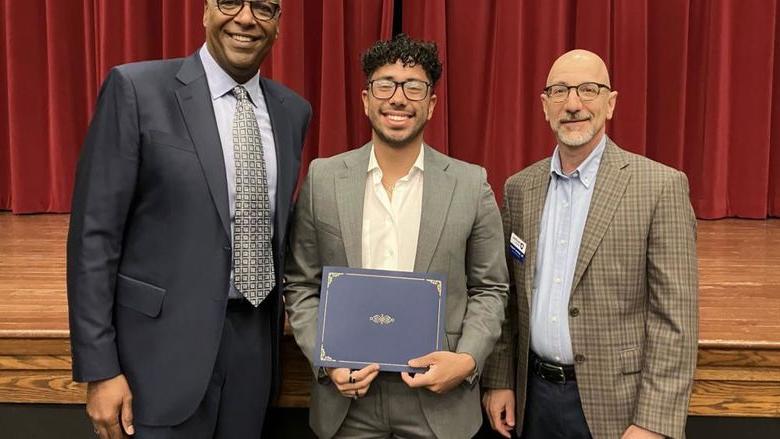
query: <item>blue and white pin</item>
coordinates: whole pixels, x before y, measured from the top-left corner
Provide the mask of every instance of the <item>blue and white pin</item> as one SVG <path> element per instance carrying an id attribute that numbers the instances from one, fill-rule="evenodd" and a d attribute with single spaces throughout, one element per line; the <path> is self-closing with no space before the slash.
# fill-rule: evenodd
<path id="1" fill-rule="evenodd" d="M 523 264 L 525 257 L 527 244 L 519 237 L 514 233 L 512 233 L 510 239 L 509 245 L 509 249 L 511 256 L 519 262 Z"/>

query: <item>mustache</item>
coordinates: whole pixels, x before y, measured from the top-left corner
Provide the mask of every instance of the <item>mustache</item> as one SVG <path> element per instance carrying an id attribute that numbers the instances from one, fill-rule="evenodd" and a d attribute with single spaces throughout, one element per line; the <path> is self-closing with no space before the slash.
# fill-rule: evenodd
<path id="1" fill-rule="evenodd" d="M 590 116 L 584 113 L 579 112 L 577 113 L 568 113 L 563 117 L 558 120 L 563 123 L 568 122 L 576 122 L 585 121 L 590 119 Z"/>

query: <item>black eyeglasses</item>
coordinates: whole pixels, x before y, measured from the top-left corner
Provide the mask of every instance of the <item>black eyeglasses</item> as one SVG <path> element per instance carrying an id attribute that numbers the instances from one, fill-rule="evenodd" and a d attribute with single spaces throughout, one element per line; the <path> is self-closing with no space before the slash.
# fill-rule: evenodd
<path id="1" fill-rule="evenodd" d="M 373 96 L 378 99 L 385 100 L 390 99 L 395 93 L 398 87 L 401 86 L 404 96 L 411 101 L 420 101 L 425 99 L 428 94 L 428 89 L 432 86 L 428 82 L 420 80 L 410 80 L 399 82 L 389 79 L 377 79 L 368 82 L 369 87 Z"/>
<path id="2" fill-rule="evenodd" d="M 550 85 L 542 90 L 550 99 L 553 103 L 560 103 L 567 100 L 571 89 L 575 89 L 578 96 L 582 101 L 593 101 L 600 93 L 601 87 L 611 91 L 611 87 L 604 84 L 593 82 L 587 82 L 574 86 L 569 86 L 561 84 Z"/>
<path id="3" fill-rule="evenodd" d="M 266 0 L 217 0 L 216 3 L 219 10 L 224 14 L 233 17 L 239 14 L 243 8 L 245 3 L 249 3 L 250 9 L 255 19 L 263 21 L 270 21 L 278 18 L 281 12 L 281 8 L 278 4 L 272 3 Z"/>

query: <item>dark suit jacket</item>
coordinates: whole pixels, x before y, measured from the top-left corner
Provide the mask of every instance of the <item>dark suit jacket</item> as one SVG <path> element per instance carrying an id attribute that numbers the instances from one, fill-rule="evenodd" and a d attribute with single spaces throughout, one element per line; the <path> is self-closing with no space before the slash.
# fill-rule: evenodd
<path id="1" fill-rule="evenodd" d="M 232 256 L 227 185 L 222 149 L 204 70 L 197 53 L 187 58 L 129 64 L 114 68 L 104 83 L 78 166 L 68 241 L 68 292 L 74 380 L 95 381 L 125 373 L 133 393 L 135 420 L 146 425 L 172 425 L 184 421 L 194 412 L 205 392 L 218 351 L 224 319 Z M 307 102 L 288 89 L 261 76 L 261 83 L 270 115 L 276 145 L 278 174 L 274 247 L 277 285 L 281 285 L 287 227 L 300 159 L 300 154 L 311 110 Z M 278 293 L 270 296 L 273 313 L 274 378 L 278 381 L 278 336 L 281 331 L 282 309 Z"/>

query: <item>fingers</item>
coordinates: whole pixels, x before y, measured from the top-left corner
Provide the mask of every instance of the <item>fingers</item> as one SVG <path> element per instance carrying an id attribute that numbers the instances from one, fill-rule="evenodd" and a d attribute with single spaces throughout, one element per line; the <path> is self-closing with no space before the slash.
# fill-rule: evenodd
<path id="1" fill-rule="evenodd" d="M 125 433 L 130 436 L 134 435 L 133 419 L 132 404 L 132 396 L 128 394 L 124 397 L 120 414 L 121 424 Z"/>
<path id="2" fill-rule="evenodd" d="M 503 421 L 502 416 L 504 413 L 503 407 L 502 407 L 497 404 L 492 404 L 489 411 L 489 418 L 491 426 L 494 430 L 503 436 L 509 438 L 511 430 Z"/>
<path id="3" fill-rule="evenodd" d="M 408 361 L 408 365 L 412 367 L 419 368 L 426 367 L 437 362 L 439 356 L 437 352 L 433 352 L 426 355 L 412 359 Z"/>
<path id="4" fill-rule="evenodd" d="M 514 429 L 515 423 L 515 401 L 513 396 L 506 402 L 506 406 L 505 421 L 506 425 Z"/>
<path id="5" fill-rule="evenodd" d="M 435 373 L 431 368 L 431 371 L 424 373 L 417 373 L 413 376 L 406 372 L 402 372 L 401 375 L 402 380 L 411 388 L 424 387 L 430 386 L 435 383 Z"/>
<path id="6" fill-rule="evenodd" d="M 514 395 L 511 391 L 501 390 L 491 390 L 485 393 L 483 400 L 483 404 L 487 413 L 491 428 L 503 436 L 509 438 L 511 437 L 511 433 L 514 428 L 515 422 L 514 403 Z"/>
<path id="7" fill-rule="evenodd" d="M 371 364 L 359 370 L 351 372 L 351 375 L 356 382 L 358 382 L 372 375 L 376 375 L 379 371 L 379 364 Z"/>
<path id="8" fill-rule="evenodd" d="M 330 372 L 331 380 L 342 395 L 342 396 L 355 399 L 365 396 L 369 389 L 371 382 L 377 377 L 380 368 L 378 364 L 371 364 L 359 370 L 354 371 L 344 368 L 332 370 Z"/>
<path id="9" fill-rule="evenodd" d="M 118 420 L 112 424 L 107 426 L 106 428 L 108 435 L 107 437 L 110 439 L 123 439 L 123 434 L 120 423 Z"/>

